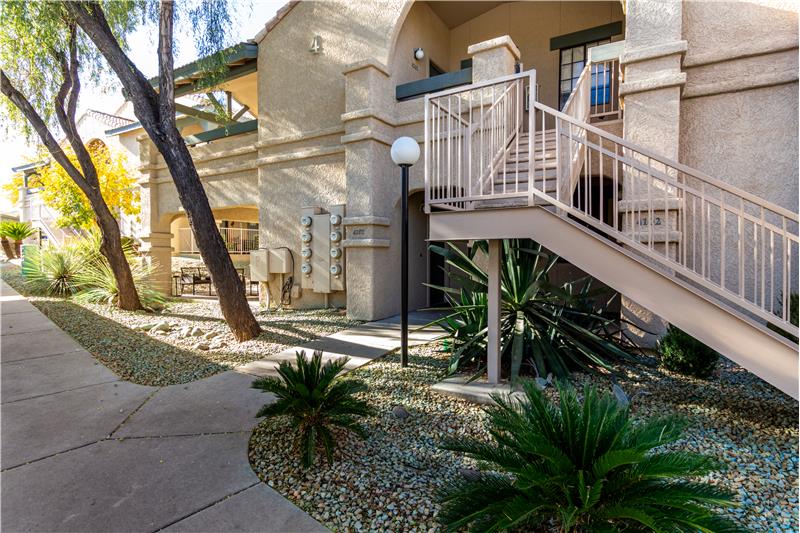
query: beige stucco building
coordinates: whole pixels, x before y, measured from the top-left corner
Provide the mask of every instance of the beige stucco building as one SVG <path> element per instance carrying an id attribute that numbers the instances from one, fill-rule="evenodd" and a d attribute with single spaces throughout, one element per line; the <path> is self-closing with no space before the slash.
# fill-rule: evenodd
<path id="1" fill-rule="evenodd" d="M 715 302 L 762 332 L 772 316 L 785 324 L 789 317 L 780 295 L 797 291 L 798 131 L 798 14 L 795 2 L 775 0 L 727 2 L 640 0 L 597 2 L 518 2 L 356 1 L 290 2 L 250 41 L 237 46 L 229 54 L 230 75 L 217 89 L 230 95 L 226 120 L 186 105 L 180 122 L 222 229 L 239 231 L 241 258 L 268 257 L 270 263 L 257 266 L 274 300 L 292 277 L 292 307 L 343 306 L 355 318 L 374 320 L 399 312 L 400 171 L 390 158 L 390 146 L 398 136 L 412 136 L 424 146 L 424 155 L 410 171 L 411 308 L 435 304 L 440 296 L 423 283 L 443 283 L 442 264 L 427 251 L 427 240 L 526 237 L 552 242 L 562 256 L 624 294 L 622 315 L 656 334 L 664 326 L 654 312 L 722 350 L 737 351 L 716 332 L 723 322 L 691 323 L 674 306 L 690 304 L 669 292 L 674 284 Z M 171 265 L 171 255 L 187 251 L 185 217 L 164 162 L 137 124 L 109 131 L 128 147 L 135 140 L 143 193 L 142 234 L 145 249 L 160 265 Z M 612 245 L 668 280 L 671 286 L 623 275 L 611 258 L 581 259 L 575 220 L 607 238 L 604 251 Z M 176 95 L 192 94 L 197 65 L 178 69 Z M 533 208 L 562 217 L 549 234 L 539 234 L 546 225 Z M 165 291 L 171 284 L 169 269 L 163 269 L 157 281 Z M 634 328 L 645 345 L 654 338 Z M 487 168 L 480 155 L 485 148 L 492 162 Z M 717 316 L 700 306 L 700 317 Z"/>

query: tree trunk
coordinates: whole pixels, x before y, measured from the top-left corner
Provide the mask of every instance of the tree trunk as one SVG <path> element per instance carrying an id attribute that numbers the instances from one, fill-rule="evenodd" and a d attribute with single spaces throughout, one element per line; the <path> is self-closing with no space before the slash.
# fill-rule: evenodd
<path id="1" fill-rule="evenodd" d="M 5 237 L 0 238 L 0 243 L 5 254 L 9 260 L 14 259 L 15 257 L 14 251 L 9 240 Z"/>
<path id="2" fill-rule="evenodd" d="M 45 122 L 23 94 L 15 88 L 2 70 L 0 70 L 0 91 L 15 105 L 31 124 L 55 161 L 63 168 L 86 196 L 95 213 L 102 236 L 101 252 L 108 261 L 114 275 L 118 290 L 118 307 L 124 310 L 136 310 L 142 308 L 133 280 L 131 270 L 122 250 L 119 227 L 101 194 L 96 169 L 77 131 L 75 120 L 75 113 L 80 86 L 78 78 L 76 45 L 74 30 L 71 35 L 69 62 L 64 56 L 62 63 L 64 81 L 54 102 L 58 119 L 79 161 L 83 174 L 74 166 L 49 130 Z M 69 95 L 69 101 L 65 110 L 64 101 Z"/>
<path id="3" fill-rule="evenodd" d="M 21 258 L 21 251 L 22 241 L 18 240 L 14 241 L 14 252 L 17 258 Z"/>
<path id="4" fill-rule="evenodd" d="M 203 260 L 210 274 L 218 295 L 222 313 L 235 338 L 241 342 L 259 336 L 261 329 L 250 308 L 240 279 L 216 225 L 212 211 L 190 153 L 175 124 L 174 93 L 174 74 L 172 66 L 172 1 L 165 0 L 160 3 L 159 30 L 159 94 L 155 90 L 122 50 L 109 26 L 100 4 L 91 2 L 69 2 L 64 5 L 73 15 L 81 28 L 93 42 L 115 72 L 133 104 L 134 113 L 152 141 L 163 157 L 175 184 L 181 203 L 185 210 Z"/>
<path id="5" fill-rule="evenodd" d="M 101 231 L 102 239 L 100 251 L 107 260 L 114 275 L 117 286 L 118 299 L 117 304 L 120 309 L 127 310 L 136 310 L 142 307 L 135 285 L 131 269 L 122 247 L 121 235 L 118 224 L 105 203 L 97 206 L 89 199 L 95 211 L 97 223 Z"/>

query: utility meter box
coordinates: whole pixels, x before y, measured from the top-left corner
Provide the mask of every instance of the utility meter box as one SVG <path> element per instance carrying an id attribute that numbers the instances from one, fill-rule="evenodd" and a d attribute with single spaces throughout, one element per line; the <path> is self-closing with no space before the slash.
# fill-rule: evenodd
<path id="1" fill-rule="evenodd" d="M 268 272 L 271 274 L 292 274 L 292 264 L 291 253 L 288 248 L 275 248 L 269 250 L 268 259 Z"/>
<path id="2" fill-rule="evenodd" d="M 344 205 L 338 205 L 325 209 L 318 207 L 307 207 L 302 210 L 299 220 L 299 229 L 301 245 L 301 285 L 303 289 L 309 289 L 319 293 L 327 293 L 344 290 L 344 251 L 342 247 L 342 242 L 344 238 L 344 230 L 342 222 L 344 215 Z"/>
<path id="3" fill-rule="evenodd" d="M 269 265 L 270 267 L 269 254 L 270 250 L 264 249 L 259 249 L 250 251 L 250 277 L 252 281 L 266 282 L 269 278 Z"/>

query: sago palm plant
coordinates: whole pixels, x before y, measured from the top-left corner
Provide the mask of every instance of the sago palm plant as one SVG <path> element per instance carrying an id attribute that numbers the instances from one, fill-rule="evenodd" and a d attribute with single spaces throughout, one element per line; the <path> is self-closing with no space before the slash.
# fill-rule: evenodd
<path id="1" fill-rule="evenodd" d="M 322 352 L 316 350 L 310 360 L 305 358 L 305 352 L 297 352 L 295 367 L 285 361 L 280 364 L 278 370 L 279 378 L 269 377 L 261 378 L 253 382 L 252 387 L 276 395 L 277 401 L 263 405 L 256 417 L 287 417 L 296 433 L 296 446 L 300 453 L 303 466 L 308 467 L 314 464 L 317 445 L 322 444 L 329 464 L 333 462 L 336 428 L 350 431 L 363 438 L 367 435 L 358 421 L 359 417 L 366 416 L 372 412 L 367 402 L 353 397 L 357 393 L 364 392 L 368 389 L 363 382 L 351 379 L 344 380 L 337 377 L 344 369 L 348 358 L 344 357 L 322 364 Z"/>
<path id="2" fill-rule="evenodd" d="M 717 469 L 717 463 L 707 456 L 681 451 L 666 451 L 658 448 L 678 440 L 685 426 L 681 419 L 671 417 L 635 422 L 630 418 L 628 406 L 620 403 L 609 393 L 599 393 L 589 386 L 584 389 L 582 405 L 572 387 L 558 385 L 559 403 L 550 402 L 535 384 L 527 382 L 522 399 L 494 396 L 495 405 L 487 409 L 491 442 L 447 440 L 443 447 L 477 460 L 481 470 L 477 476 L 451 482 L 441 493 L 442 509 L 438 517 L 449 532 L 469 527 L 470 531 L 541 530 L 556 528 L 561 532 L 652 531 L 689 532 L 716 532 L 743 531 L 734 522 L 716 513 L 714 508 L 734 506 L 731 493 L 718 487 L 697 481 L 697 477 Z"/>
<path id="3" fill-rule="evenodd" d="M 559 258 L 531 240 L 503 240 L 503 259 L 501 265 L 501 351 L 505 367 L 514 381 L 519 375 L 523 362 L 529 362 L 536 375 L 543 377 L 551 373 L 557 377 L 564 377 L 573 369 L 611 368 L 611 361 L 628 358 L 630 345 L 618 332 L 619 328 L 613 319 L 604 315 L 611 300 L 601 291 L 592 290 L 591 277 L 560 284 L 550 282 L 550 274 Z M 475 256 L 480 251 L 487 252 L 487 241 L 478 241 L 467 253 L 452 245 L 446 248 L 431 245 L 431 251 L 443 256 L 450 267 L 448 274 L 458 288 L 434 287 L 445 292 L 448 303 L 447 314 L 435 322 L 446 330 L 455 341 L 449 369 L 451 374 L 468 364 L 483 366 L 486 352 L 488 306 L 488 274 L 478 263 Z"/>
<path id="4" fill-rule="evenodd" d="M 4 223 L 2 232 L 5 237 L 14 242 L 14 252 L 18 258 L 21 256 L 21 249 L 22 241 L 36 233 L 36 229 L 33 228 L 29 222 L 8 221 Z"/>

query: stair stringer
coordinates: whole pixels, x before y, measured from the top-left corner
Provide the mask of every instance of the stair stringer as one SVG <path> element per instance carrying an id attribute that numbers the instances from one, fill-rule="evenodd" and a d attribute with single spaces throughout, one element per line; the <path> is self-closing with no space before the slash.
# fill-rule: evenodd
<path id="1" fill-rule="evenodd" d="M 434 212 L 430 214 L 430 241 L 457 240 L 531 238 L 594 277 L 680 328 L 792 397 L 798 400 L 798 346 L 733 309 L 717 302 L 670 274 L 658 271 L 628 250 L 567 219 L 541 207 L 510 209 L 487 209 L 464 212 Z"/>

